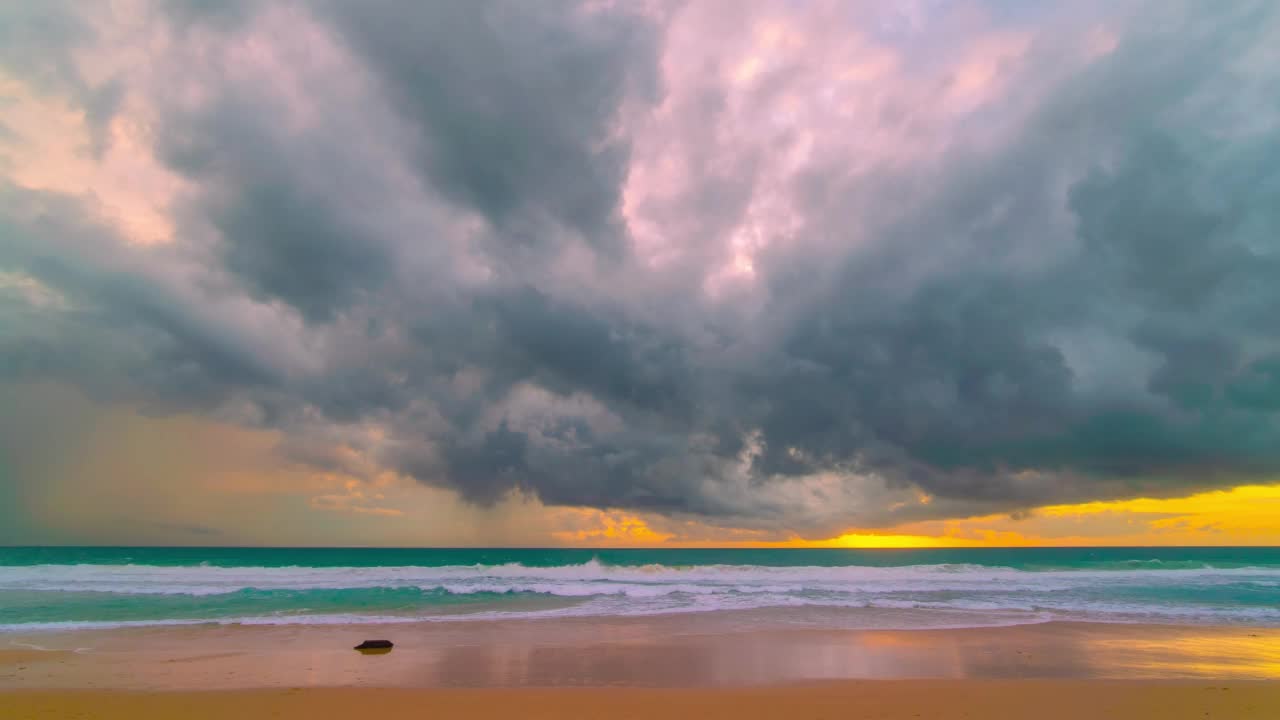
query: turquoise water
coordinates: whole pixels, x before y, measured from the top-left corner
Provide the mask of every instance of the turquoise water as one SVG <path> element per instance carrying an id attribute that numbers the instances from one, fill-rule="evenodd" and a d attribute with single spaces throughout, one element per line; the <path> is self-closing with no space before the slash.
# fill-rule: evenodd
<path id="1" fill-rule="evenodd" d="M 1115 622 L 1217 623 L 1280 626 L 1280 548 L 1034 548 L 867 550 L 690 549 L 686 550 L 135 548 L 0 548 L 0 631 L 209 622 L 263 624 L 482 620 L 513 617 L 628 616 L 699 612 L 768 611 L 798 623 L 855 627 L 939 627 L 1001 625 L 1064 619 Z"/>

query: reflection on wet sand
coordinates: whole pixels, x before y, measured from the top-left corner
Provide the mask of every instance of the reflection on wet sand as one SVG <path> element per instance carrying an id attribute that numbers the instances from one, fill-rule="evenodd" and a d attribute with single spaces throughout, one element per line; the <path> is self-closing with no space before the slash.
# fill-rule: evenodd
<path id="1" fill-rule="evenodd" d="M 1186 630 L 1178 633 L 1162 633 L 1138 634 L 1124 638 L 1097 636 L 1088 639 L 1089 651 L 1099 657 L 1108 658 L 1137 674 L 1162 677 L 1180 675 L 1198 677 L 1251 677 L 1280 678 L 1280 639 L 1274 630 L 1238 630 L 1225 637 L 1213 629 L 1205 631 Z"/>
<path id="2" fill-rule="evenodd" d="M 395 652 L 371 657 L 352 650 L 352 639 L 371 635 L 372 626 L 186 627 L 43 634 L 0 639 L 0 643 L 26 643 L 64 652 L 23 651 L 21 663 L 0 661 L 0 687 L 97 687 L 168 689 L 285 686 L 517 687 L 604 686 L 734 686 L 844 679 L 932 678 L 1151 678 L 1280 679 L 1280 629 L 1217 628 L 1053 623 L 1015 627 L 904 631 L 759 628 L 758 622 L 720 625 L 687 617 L 671 616 L 660 618 L 389 625 L 376 627 L 376 635 L 395 638 Z"/>

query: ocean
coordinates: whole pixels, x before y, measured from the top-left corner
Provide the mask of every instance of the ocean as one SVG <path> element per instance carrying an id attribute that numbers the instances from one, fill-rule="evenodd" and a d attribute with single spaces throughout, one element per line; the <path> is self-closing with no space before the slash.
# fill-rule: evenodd
<path id="1" fill-rule="evenodd" d="M 404 622 L 651 615 L 763 610 L 791 625 L 852 628 L 983 627 L 1065 620 L 1105 622 L 1280 626 L 1280 548 L 1160 548 L 818 549 L 330 549 L 41 547 L 0 549 L 0 632 L 206 623 L 293 624 Z"/>

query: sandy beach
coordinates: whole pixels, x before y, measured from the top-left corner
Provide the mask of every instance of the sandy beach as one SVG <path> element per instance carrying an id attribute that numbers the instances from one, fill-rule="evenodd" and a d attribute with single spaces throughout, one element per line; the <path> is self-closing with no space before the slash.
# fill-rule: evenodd
<path id="1" fill-rule="evenodd" d="M 639 619 L 434 623 L 350 626 L 194 626 L 33 633 L 0 638 L 0 716 L 7 718 L 332 717 L 369 713 L 463 717 L 651 717 L 655 715 L 702 717 L 1029 718 L 1280 718 L 1280 629 L 1051 623 L 999 628 L 911 631 L 749 630 L 758 618 L 727 615 L 714 618 L 663 617 Z M 367 657 L 350 649 L 360 638 L 390 637 L 398 643 L 391 654 Z"/>
<path id="2" fill-rule="evenodd" d="M 1159 680 L 1280 680 L 1280 628 L 1261 628 L 1054 622 L 1003 627 L 921 630 L 785 629 L 785 610 L 622 618 L 570 618 L 539 620 L 343 625 L 236 625 L 161 626 L 0 634 L 0 690 L 40 688 L 155 690 L 198 690 L 296 687 L 734 687 L 850 680 L 932 679 Z M 351 650 L 361 640 L 384 637 L 397 643 L 390 655 L 366 656 Z"/>
<path id="3" fill-rule="evenodd" d="M 1076 720 L 1086 718 L 1137 720 L 1202 720 L 1206 718 L 1274 720 L 1280 707 L 1280 685 L 1273 683 L 1212 683 L 1144 681 L 997 681 L 904 680 L 900 681 L 857 681 L 764 688 L 660 689 L 615 688 L 603 689 L 433 689 L 313 688 L 203 692 L 138 693 L 111 691 L 22 691 L 0 695 L 0 710 L 6 718 L 100 718 L 104 720 L 166 718 L 248 718 L 387 717 L 484 718 L 599 718 L 647 720 L 654 717 L 725 718 L 787 718 L 791 720 L 854 718 L 885 720 L 958 720 L 962 718 L 989 720 Z"/>

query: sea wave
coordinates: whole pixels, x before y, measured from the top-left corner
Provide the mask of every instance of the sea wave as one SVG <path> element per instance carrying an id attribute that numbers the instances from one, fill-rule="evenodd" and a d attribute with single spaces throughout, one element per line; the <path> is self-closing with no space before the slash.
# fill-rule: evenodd
<path id="1" fill-rule="evenodd" d="M 1029 570 L 980 565 L 952 564 L 877 567 L 859 566 L 803 566 L 793 567 L 738 565 L 679 566 L 657 565 L 619 566 L 592 560 L 578 565 L 528 566 L 517 563 L 494 565 L 359 567 L 256 567 L 120 565 L 52 565 L 0 566 L 0 590 L 93 591 L 132 594 L 221 594 L 244 589 L 294 589 L 398 587 L 445 588 L 452 592 L 495 592 L 524 591 L 566 595 L 624 594 L 639 597 L 672 592 L 771 591 L 808 590 L 854 590 L 864 592 L 889 592 L 931 590 L 968 590 L 996 587 L 1008 591 L 1055 591 L 1102 584 L 1175 585 L 1206 586 L 1247 583 L 1270 588 L 1280 583 L 1280 568 L 1272 567 L 1075 570 Z"/>
<path id="2" fill-rule="evenodd" d="M 63 622 L 164 624 L 225 622 L 285 624 L 323 622 L 319 618 L 359 618 L 363 622 L 552 617 L 580 615 L 638 616 L 674 613 L 792 608 L 799 612 L 817 609 L 861 612 L 913 611 L 920 615 L 913 622 L 929 624 L 922 614 L 962 613 L 974 624 L 1070 619 L 1139 622 L 1194 622 L 1280 625 L 1280 567 L 1031 570 L 960 563 L 898 566 L 614 565 L 592 560 L 574 565 L 530 566 L 517 563 L 436 566 L 280 567 L 173 566 L 96 564 L 0 566 L 0 629 L 19 626 L 30 629 Z"/>

